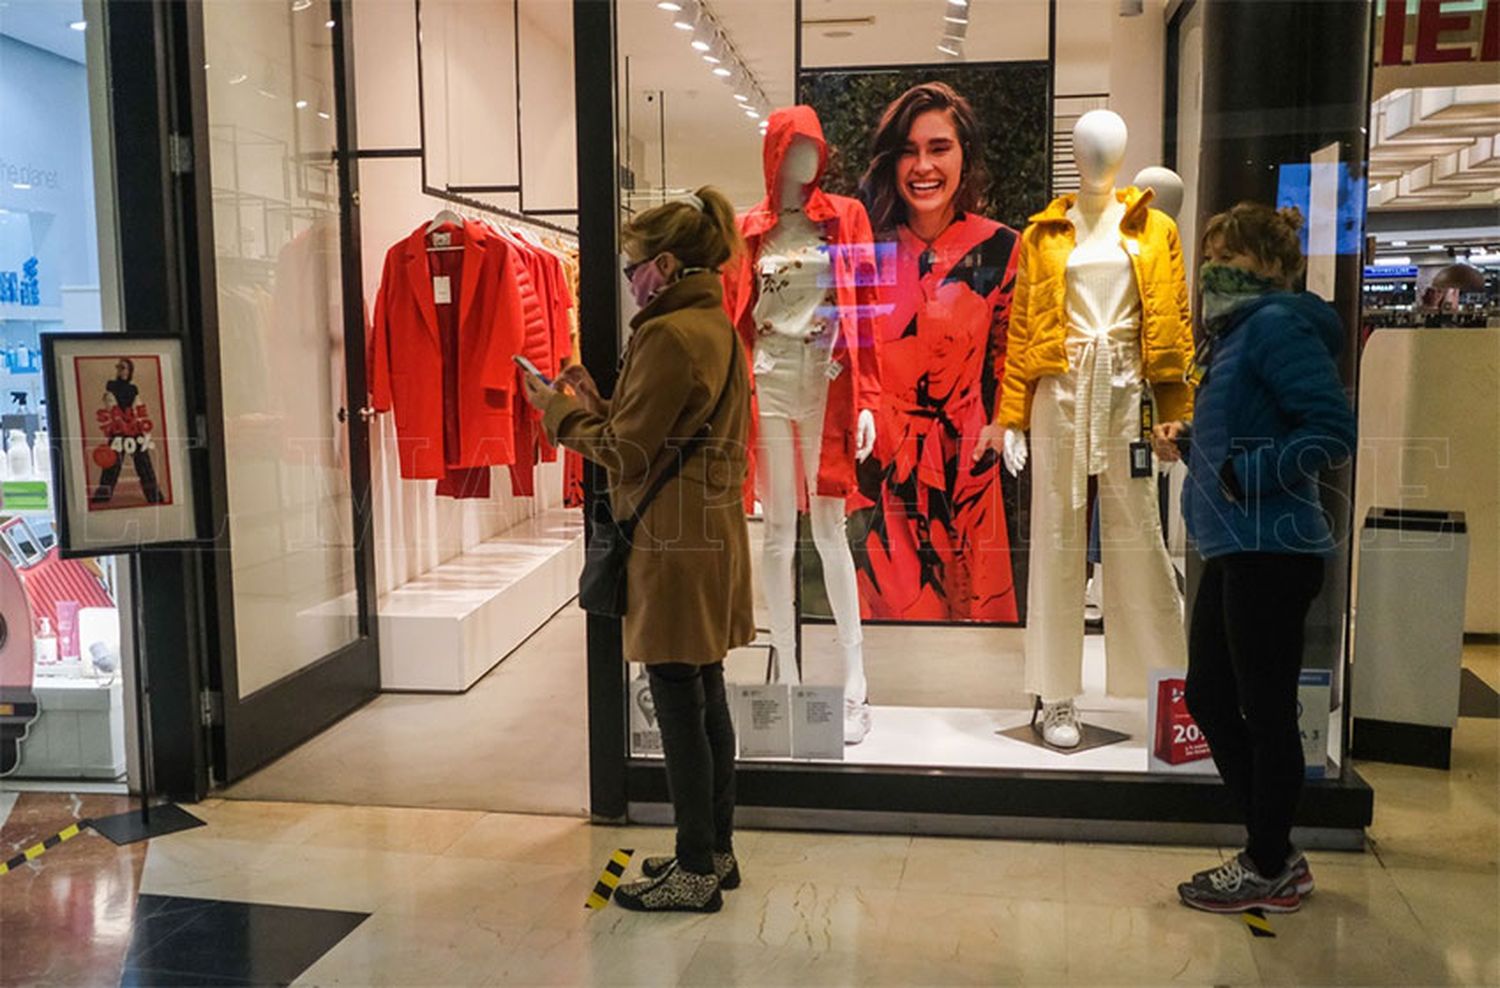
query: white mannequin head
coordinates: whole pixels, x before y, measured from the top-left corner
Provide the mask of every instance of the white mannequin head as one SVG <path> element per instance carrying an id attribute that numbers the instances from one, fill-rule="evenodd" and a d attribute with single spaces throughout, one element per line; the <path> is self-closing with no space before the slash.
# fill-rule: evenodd
<path id="1" fill-rule="evenodd" d="M 1185 196 L 1184 180 L 1173 170 L 1160 166 L 1150 166 L 1141 170 L 1135 177 L 1132 184 L 1141 189 L 1150 188 L 1154 194 L 1151 205 L 1175 220 L 1181 210 Z"/>
<path id="2" fill-rule="evenodd" d="M 1108 110 L 1093 110 L 1083 115 L 1076 124 L 1073 132 L 1075 161 L 1081 177 L 1081 187 L 1084 192 L 1100 193 L 1112 191 L 1126 150 L 1128 135 L 1126 124 L 1118 114 Z"/>
<path id="3" fill-rule="evenodd" d="M 784 206 L 800 206 L 804 200 L 807 188 L 817 177 L 820 155 L 818 144 L 810 138 L 799 134 L 793 137 L 783 161 L 779 178 L 781 185 L 781 201 Z"/>

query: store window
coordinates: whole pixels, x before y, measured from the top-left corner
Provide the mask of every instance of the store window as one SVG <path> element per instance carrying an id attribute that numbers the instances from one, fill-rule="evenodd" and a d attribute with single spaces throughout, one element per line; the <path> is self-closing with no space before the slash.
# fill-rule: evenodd
<path id="1" fill-rule="evenodd" d="M 1179 474 L 1140 456 L 1150 421 L 1185 413 L 1193 335 L 1189 285 L 1194 217 L 1202 109 L 1201 5 L 1184 4 L 1171 59 L 1166 8 L 1079 2 L 824 3 L 618 2 L 621 198 L 626 215 L 711 184 L 735 201 L 750 256 L 725 277 L 727 306 L 754 367 L 757 408 L 752 528 L 759 637 L 728 657 L 743 762 L 839 763 L 881 769 L 1213 775 L 1208 748 L 1184 703 L 1184 600 L 1193 568 L 1182 535 Z M 1342 603 L 1315 620 L 1302 695 L 1309 776 L 1331 779 L 1341 772 Z M 1318 159 L 1285 159 L 1268 198 L 1300 203 L 1315 223 L 1358 229 L 1363 192 L 1348 157 L 1333 160 L 1334 200 L 1318 201 Z M 660 751 L 645 678 L 638 669 L 629 682 L 630 755 L 644 766 Z M 1090 329 L 1078 338 L 1036 343 L 1038 324 Z M 1052 363 L 1060 372 L 1028 387 L 1014 370 Z M 1030 264 L 1030 299 L 1017 290 L 1022 264 Z M 1338 241 L 1327 264 L 1360 250 Z M 1024 258 L 1021 232 L 1041 230 Z M 1180 117 L 1166 119 L 1168 85 Z M 1024 316 L 1032 337 L 1011 331 Z"/>
<path id="2" fill-rule="evenodd" d="M 0 465 L 0 605 L 5 631 L 0 647 L 0 726 L 4 749 L 0 773 L 17 778 L 123 781 L 126 774 L 126 666 L 122 659 L 120 603 L 126 571 L 118 558 L 62 559 L 58 554 L 49 438 L 42 375 L 41 340 L 48 333 L 113 331 L 120 329 L 112 227 L 108 121 L 99 6 L 74 2 L 13 2 L 0 6 L 0 101 L 5 122 L 0 134 L 0 431 L 5 439 Z M 141 478 L 125 468 L 111 491 L 93 491 L 95 499 L 140 489 Z"/>

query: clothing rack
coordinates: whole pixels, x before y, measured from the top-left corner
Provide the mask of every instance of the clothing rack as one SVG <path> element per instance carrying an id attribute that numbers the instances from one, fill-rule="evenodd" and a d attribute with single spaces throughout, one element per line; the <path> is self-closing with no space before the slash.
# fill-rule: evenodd
<path id="1" fill-rule="evenodd" d="M 474 212 L 499 217 L 510 223 L 533 227 L 570 238 L 576 244 L 578 237 L 576 230 L 518 212 L 500 207 L 450 191 L 426 187 L 423 191 L 425 195 L 441 199 Z"/>

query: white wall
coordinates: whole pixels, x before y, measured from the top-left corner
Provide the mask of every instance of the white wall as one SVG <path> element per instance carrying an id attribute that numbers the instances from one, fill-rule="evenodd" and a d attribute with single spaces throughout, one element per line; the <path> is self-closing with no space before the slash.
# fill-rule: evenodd
<path id="1" fill-rule="evenodd" d="M 1357 531 L 1370 507 L 1464 511 L 1467 517 L 1470 555 L 1465 631 L 1480 633 L 1500 633 L 1500 407 L 1495 385 L 1500 379 L 1500 329 L 1392 329 L 1374 331 L 1362 355 L 1360 390 L 1360 454 L 1356 483 L 1355 522 Z"/>
<path id="2" fill-rule="evenodd" d="M 434 481 L 401 480 L 392 417 L 381 415 L 371 433 L 378 592 L 386 593 L 533 515 L 561 505 L 562 481 L 559 463 L 537 469 L 537 498 L 512 497 L 508 469 L 493 469 L 491 499 L 460 501 L 436 498 Z M 463 170 L 452 184 L 513 182 L 516 170 L 510 4 L 424 3 L 424 68 L 429 78 L 463 78 L 469 106 L 482 93 L 475 80 L 490 79 L 497 87 L 486 95 L 487 111 L 468 110 L 462 138 L 445 144 Z M 412 0 L 360 0 L 355 19 L 356 75 L 361 148 L 417 148 L 421 140 L 417 103 L 416 28 Z M 421 194 L 421 161 L 414 158 L 367 158 L 360 161 L 361 225 L 366 318 L 370 317 L 388 249 L 450 203 Z M 532 173 L 544 178 L 537 196 L 556 195 L 545 207 L 574 204 L 572 61 L 552 38 L 532 35 L 523 22 L 523 38 L 537 49 L 524 55 L 526 71 L 557 88 L 549 97 L 536 96 L 536 118 L 562 135 L 540 145 L 535 163 L 528 152 L 528 201 Z M 429 161 L 429 183 L 443 185 L 443 159 Z M 476 39 L 504 36 L 499 52 L 471 44 Z M 429 152 L 433 149 L 434 94 L 428 91 Z M 441 46 L 455 61 L 445 66 L 433 53 Z M 559 80 L 570 80 L 564 94 Z"/>
<path id="3" fill-rule="evenodd" d="M 1144 14 L 1132 17 L 1114 17 L 1112 37 L 1108 52 L 1110 106 L 1126 120 L 1130 133 L 1130 140 L 1121 170 L 1121 183 L 1127 183 L 1144 167 L 1162 164 L 1164 87 L 1166 30 L 1164 0 L 1147 0 Z M 1117 8 L 1118 4 L 1111 1 L 1107 6 Z"/>

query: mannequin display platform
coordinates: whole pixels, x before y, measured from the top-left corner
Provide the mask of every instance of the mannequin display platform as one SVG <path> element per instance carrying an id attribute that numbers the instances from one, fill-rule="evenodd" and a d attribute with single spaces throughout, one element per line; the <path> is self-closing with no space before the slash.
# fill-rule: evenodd
<path id="1" fill-rule="evenodd" d="M 766 523 L 761 575 L 769 613 L 774 679 L 793 685 L 802 680 L 796 657 L 795 578 L 798 507 L 806 505 L 836 627 L 845 701 L 845 742 L 856 745 L 869 733 L 871 721 L 863 659 L 858 587 L 846 530 L 846 500 L 855 490 L 854 463 L 867 457 L 875 445 L 875 409 L 879 401 L 879 378 L 871 319 L 873 283 L 873 245 L 864 208 L 855 200 L 829 195 L 820 188 L 828 154 L 820 123 L 810 107 L 795 107 L 774 112 L 768 122 L 765 153 L 766 200 L 740 218 L 748 249 L 740 270 L 727 275 L 726 302 L 750 355 L 755 384 L 756 420 L 755 476 Z"/>
<path id="2" fill-rule="evenodd" d="M 1074 150 L 1083 185 L 1078 196 L 1062 196 L 1035 218 L 1023 237 L 1021 281 L 1037 287 L 1012 315 L 1009 349 L 1016 372 L 1008 375 L 997 421 L 988 432 L 988 442 L 1002 446 L 1007 470 L 1018 473 L 1034 448 L 1032 547 L 1026 634 L 1026 689 L 1043 702 L 1042 735 L 1048 745 L 1076 748 L 1083 733 L 1075 702 L 1083 688 L 1081 675 L 1088 477 L 1097 476 L 1106 613 L 1107 691 L 1114 696 L 1144 697 L 1151 667 L 1184 668 L 1187 657 L 1180 598 L 1161 532 L 1156 477 L 1148 455 L 1143 468 L 1131 462 L 1155 415 L 1185 414 L 1190 397 L 1185 375 L 1193 352 L 1187 292 L 1175 225 L 1167 215 L 1149 208 L 1151 193 L 1114 187 L 1127 142 L 1125 121 L 1111 111 L 1091 111 L 1074 126 Z M 1030 446 L 1022 430 L 1032 428 Z"/>

